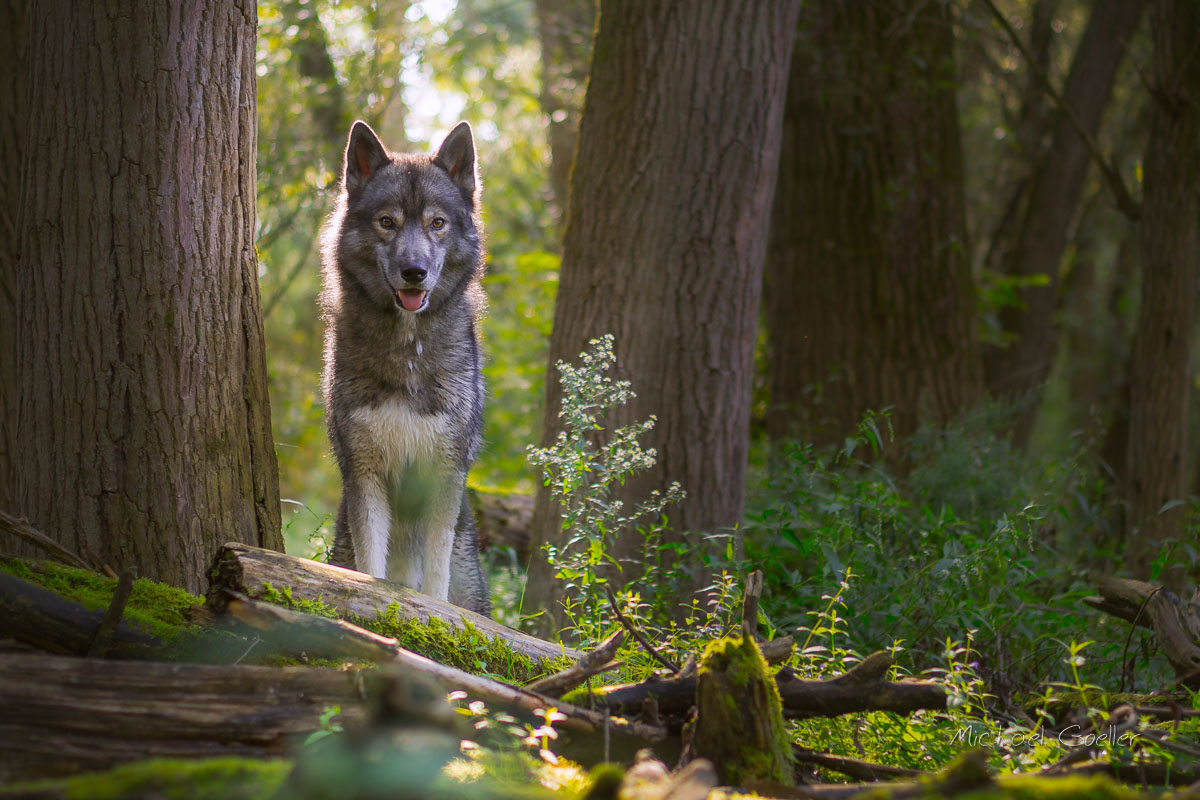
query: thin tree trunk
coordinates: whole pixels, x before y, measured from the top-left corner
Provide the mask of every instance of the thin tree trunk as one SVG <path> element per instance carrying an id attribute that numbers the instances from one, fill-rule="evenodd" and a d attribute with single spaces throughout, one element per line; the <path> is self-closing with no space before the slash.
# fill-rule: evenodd
<path id="1" fill-rule="evenodd" d="M 597 0 L 536 0 L 536 8 L 542 55 L 542 90 L 540 102 L 543 112 L 549 117 L 548 134 L 551 158 L 550 179 L 557 219 L 565 219 L 568 200 L 569 176 L 574 157 L 591 53 L 592 33 L 596 18 Z"/>
<path id="2" fill-rule="evenodd" d="M 1141 239 L 1143 263 L 1142 298 L 1134 347 L 1126 489 L 1129 544 L 1127 563 L 1136 575 L 1145 576 L 1162 546 L 1182 536 L 1186 508 L 1181 504 L 1163 512 L 1167 502 L 1186 499 L 1187 410 L 1193 332 L 1195 325 L 1198 258 L 1197 241 L 1200 209 L 1200 5 L 1191 0 L 1153 0 L 1150 14 L 1154 46 L 1152 82 L 1154 92 L 1150 135 L 1145 157 L 1145 205 Z"/>
<path id="3" fill-rule="evenodd" d="M 281 5 L 282 16 L 289 31 L 295 31 L 290 47 L 293 66 L 306 85 L 307 103 L 319 142 L 324 146 L 319 148 L 328 168 L 336 174 L 344 153 L 344 142 L 352 120 L 348 117 L 344 90 L 337 79 L 336 68 L 330 55 L 328 38 L 318 14 L 317 3 L 306 0 L 288 0 Z"/>
<path id="4" fill-rule="evenodd" d="M 15 500 L 13 488 L 18 468 L 16 445 L 17 376 L 16 369 L 18 231 L 17 226 L 20 204 L 24 121 L 27 108 L 27 75 L 28 0 L 3 0 L 0 9 L 4 22 L 0 27 L 0 510 L 12 510 Z"/>
<path id="5" fill-rule="evenodd" d="M 928 2 L 909 14 L 895 5 L 821 0 L 806 5 L 791 70 L 780 173 L 773 214 L 768 265 L 766 311 L 770 351 L 770 404 L 766 423 L 771 438 L 806 437 L 820 442 L 841 441 L 867 411 L 892 407 L 894 426 L 901 435 L 912 431 L 925 414 L 943 422 L 980 397 L 981 377 L 975 333 L 975 306 L 966 242 L 962 158 L 955 97 L 956 78 L 953 35 L 948 5 Z"/>
<path id="6" fill-rule="evenodd" d="M 32 95 L 46 99 L 30 109 L 30 143 L 21 202 L 18 349 L 19 390 L 18 445 L 22 460 L 15 511 L 77 553 L 90 551 L 116 568 L 135 566 L 141 575 L 201 590 L 205 568 L 219 545 L 231 539 L 278 549 L 281 545 L 279 497 L 270 422 L 254 245 L 255 181 L 255 5 L 247 0 L 140 0 L 120 6 L 88 5 L 66 14 L 57 2 L 34 3 L 32 19 Z"/>
<path id="7" fill-rule="evenodd" d="M 658 425 L 645 437 L 659 455 L 656 468 L 624 485 L 615 495 L 630 507 L 652 490 L 679 480 L 689 496 L 669 512 L 674 540 L 687 543 L 676 565 L 697 586 L 703 532 L 717 532 L 735 525 L 742 516 L 749 435 L 750 395 L 766 227 L 775 180 L 787 72 L 799 7 L 797 0 L 694 0 L 672 4 L 647 4 L 633 0 L 603 0 L 570 191 L 580 201 L 570 204 L 549 359 L 575 361 L 589 339 L 607 333 L 615 334 L 618 377 L 631 380 L 638 396 L 609 419 L 606 430 L 657 414 Z M 561 593 L 539 545 L 564 542 L 557 508 L 544 486 L 537 497 L 526 607 L 555 610 Z M 558 414 L 562 397 L 556 373 L 551 367 L 542 441 L 551 444 L 562 426 Z M 647 557 L 638 532 L 622 530 L 613 555 L 628 562 L 625 581 Z"/>
<path id="8" fill-rule="evenodd" d="M 1086 146 L 1063 113 L 1056 114 L 1050 145 L 1034 163 L 1027 195 L 1011 240 L 993 241 L 989 256 L 995 270 L 1012 277 L 1031 278 L 1044 275 L 1046 284 L 1019 289 L 1020 305 L 1000 310 L 1001 328 L 1015 338 L 1005 347 L 984 349 L 985 382 L 991 394 L 1015 398 L 1023 402 L 1013 428 L 1013 440 L 1023 445 L 1031 432 L 1040 393 L 1037 388 L 1046 380 L 1056 351 L 1054 317 L 1058 294 L 1060 263 L 1068 239 L 1071 221 L 1076 214 L 1090 160 Z M 1144 0 L 1098 0 L 1074 57 L 1063 95 L 1066 104 L 1075 112 L 1084 129 L 1094 137 L 1111 98 L 1117 69 L 1125 55 L 1126 43 L 1136 30 L 1144 7 Z"/>

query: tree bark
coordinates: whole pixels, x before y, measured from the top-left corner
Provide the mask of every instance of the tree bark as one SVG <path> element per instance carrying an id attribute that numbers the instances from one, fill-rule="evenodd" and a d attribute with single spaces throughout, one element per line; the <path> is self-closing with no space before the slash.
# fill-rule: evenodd
<path id="1" fill-rule="evenodd" d="M 365 719 L 359 673 L 308 667 L 245 667 L 110 661 L 57 656 L 0 654 L 0 706 L 6 709 L 0 722 L 0 782 L 62 776 L 78 772 L 106 769 L 120 763 L 153 757 L 190 758 L 235 755 L 250 757 L 284 757 L 298 738 L 319 729 L 321 715 L 330 706 L 341 706 L 340 722 Z"/>
<path id="2" fill-rule="evenodd" d="M 1005 236 L 991 243 L 988 259 L 993 269 L 1008 276 L 1026 278 L 1045 276 L 1046 284 L 1018 289 L 1020 305 L 1000 310 L 1000 327 L 1014 339 L 1004 347 L 984 349 L 985 380 L 990 393 L 1023 401 L 1013 428 L 1014 441 L 1023 445 L 1031 432 L 1040 393 L 1037 389 L 1046 379 L 1056 352 L 1054 319 L 1060 276 L 1060 264 L 1091 160 L 1086 145 L 1061 111 L 1054 116 L 1051 142 L 1031 164 L 1030 179 L 1019 213 L 1020 222 Z M 1127 40 L 1136 32 L 1144 7 L 1144 0 L 1098 0 L 1072 62 L 1063 97 L 1089 135 L 1095 136 L 1112 95 L 1117 69 L 1125 54 Z"/>
<path id="3" fill-rule="evenodd" d="M 17 227 L 20 205 L 20 190 L 24 147 L 23 134 L 27 110 L 28 74 L 27 70 L 28 0 L 4 0 L 0 7 L 4 25 L 0 26 L 0 511 L 14 508 L 14 485 L 17 471 L 16 428 L 17 394 L 15 390 L 17 379 L 16 367 L 18 231 Z"/>
<path id="4" fill-rule="evenodd" d="M 1164 512 L 1164 504 L 1187 497 L 1187 410 L 1193 333 L 1195 326 L 1198 256 L 1197 239 L 1200 216 L 1200 61 L 1195 37 L 1200 29 L 1200 6 L 1190 0 L 1154 0 L 1150 13 L 1153 43 L 1151 131 L 1145 155 L 1144 182 L 1145 207 L 1141 235 L 1143 267 L 1142 298 L 1133 353 L 1126 486 L 1128 554 L 1127 563 L 1134 574 L 1145 578 L 1161 547 L 1182 535 L 1186 509 L 1182 503 Z"/>
<path id="5" fill-rule="evenodd" d="M 68 15 L 58 3 L 35 2 L 31 19 L 31 92 L 47 100 L 29 109 L 29 142 L 21 199 L 17 382 L 19 395 L 17 445 L 22 461 L 16 484 L 16 512 L 76 552 L 90 552 L 119 569 L 133 565 L 141 575 L 199 591 L 212 552 L 230 538 L 276 548 L 282 546 L 276 464 L 271 435 L 255 252 L 255 5 L 247 0 L 139 2 L 120 9 L 95 4 Z"/>
<path id="6" fill-rule="evenodd" d="M 702 538 L 693 532 L 727 530 L 741 519 L 749 437 L 750 391 L 767 219 L 774 187 L 787 70 L 799 7 L 798 0 L 760 0 L 647 4 L 631 0 L 603 0 L 570 191 L 578 201 L 570 205 L 548 363 L 576 359 L 591 338 L 610 333 L 615 336 L 619 378 L 631 380 L 637 397 L 606 420 L 606 430 L 657 414 L 658 424 L 645 438 L 657 451 L 657 466 L 614 493 L 629 508 L 653 490 L 678 480 L 689 494 L 669 512 L 674 541 L 686 541 L 689 557 L 678 564 L 698 587 Z M 527 607 L 557 611 L 561 592 L 540 546 L 564 541 L 557 510 L 545 486 L 536 501 Z M 549 368 L 542 443 L 552 444 L 560 428 L 561 390 L 553 366 Z M 625 577 L 635 574 L 646 553 L 637 531 L 620 531 L 613 555 L 627 564 Z"/>
<path id="7" fill-rule="evenodd" d="M 962 157 L 955 94 L 957 82 L 950 6 L 944 3 L 902 4 L 818 0 L 806 5 L 791 68 L 783 145 L 768 251 L 766 317 L 769 333 L 770 404 L 766 424 L 771 439 L 798 437 L 836 443 L 853 430 L 866 411 L 890 407 L 897 434 L 910 433 L 925 415 L 943 422 L 980 398 L 981 375 L 975 329 L 975 302 L 966 239 Z"/>
<path id="8" fill-rule="evenodd" d="M 550 179 L 557 219 L 564 220 L 567 208 L 570 171 L 574 158 L 591 54 L 592 34 L 596 18 L 597 0 L 535 0 L 542 55 L 542 91 L 540 101 L 543 113 L 548 116 L 548 136 L 551 156 Z"/>

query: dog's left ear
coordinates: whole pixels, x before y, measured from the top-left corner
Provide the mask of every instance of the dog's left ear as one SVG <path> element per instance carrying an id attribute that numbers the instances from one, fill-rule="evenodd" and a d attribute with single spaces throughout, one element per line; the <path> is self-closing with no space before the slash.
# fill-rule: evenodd
<path id="1" fill-rule="evenodd" d="M 474 197 L 478 184 L 476 174 L 476 156 L 471 127 L 466 121 L 462 121 L 445 137 L 432 162 L 445 170 L 454 181 L 467 195 Z"/>

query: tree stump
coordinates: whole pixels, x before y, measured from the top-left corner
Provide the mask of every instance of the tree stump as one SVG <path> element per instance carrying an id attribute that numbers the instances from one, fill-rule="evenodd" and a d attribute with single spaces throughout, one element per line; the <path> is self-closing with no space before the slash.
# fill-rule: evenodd
<path id="1" fill-rule="evenodd" d="M 693 754 L 710 760 L 717 767 L 722 783 L 730 785 L 745 785 L 758 782 L 771 782 L 790 786 L 794 783 L 791 757 L 792 745 L 784 724 L 781 701 L 776 684 L 769 672 L 767 663 L 753 640 L 735 636 L 711 642 L 705 650 L 700 663 L 696 693 L 697 716 L 692 741 Z"/>

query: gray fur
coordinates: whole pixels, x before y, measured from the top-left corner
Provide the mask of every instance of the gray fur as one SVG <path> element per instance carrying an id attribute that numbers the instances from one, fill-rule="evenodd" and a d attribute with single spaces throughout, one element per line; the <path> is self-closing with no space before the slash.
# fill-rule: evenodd
<path id="1" fill-rule="evenodd" d="M 324 286 L 321 301 L 327 326 L 323 386 L 330 439 L 343 477 L 344 488 L 336 525 L 333 562 L 386 577 L 480 613 L 490 612 L 489 592 L 480 562 L 474 519 L 465 496 L 465 477 L 480 445 L 483 403 L 482 362 L 477 325 L 484 308 L 482 231 L 474 146 L 469 125 L 460 122 L 434 155 L 389 154 L 366 123 L 357 122 L 347 144 L 342 191 L 323 236 Z"/>

